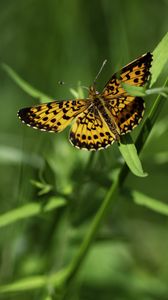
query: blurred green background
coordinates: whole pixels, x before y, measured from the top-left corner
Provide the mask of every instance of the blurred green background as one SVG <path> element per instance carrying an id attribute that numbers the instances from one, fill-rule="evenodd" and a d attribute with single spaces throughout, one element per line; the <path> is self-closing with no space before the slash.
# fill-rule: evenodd
<path id="1" fill-rule="evenodd" d="M 24 92 L 0 69 L 0 98 L 1 102 L 0 119 L 0 215 L 33 201 L 44 204 L 53 196 L 60 196 L 65 198 L 67 205 L 47 213 L 42 213 L 35 217 L 22 220 L 0 229 L 0 284 L 11 283 L 25 277 L 56 272 L 69 262 L 78 248 L 92 219 L 110 186 L 112 178 L 123 162 L 116 145 L 94 154 L 92 158 L 90 153 L 73 148 L 68 141 L 68 130 L 58 135 L 36 131 L 21 124 L 17 117 L 17 112 L 20 108 L 39 103 Z M 89 86 L 93 81 L 104 59 L 108 61 L 98 80 L 98 89 L 100 90 L 113 73 L 125 64 L 148 51 L 152 51 L 168 30 L 168 0 L 157 1 L 133 0 L 124 1 L 96 0 L 89 1 L 83 0 L 60 1 L 56 0 L 14 0 L 0 0 L 0 60 L 10 66 L 32 85 L 55 99 L 61 100 L 73 98 L 68 85 L 59 86 L 58 81 L 62 80 L 76 88 L 80 80 L 82 85 Z M 139 178 L 130 174 L 109 215 L 102 227 L 75 283 L 72 285 L 67 299 L 96 300 L 109 300 L 142 299 L 140 300 L 168 299 L 168 221 L 167 217 L 142 206 L 137 205 L 129 195 L 129 189 L 135 189 L 160 201 L 167 203 L 168 154 L 167 123 L 168 107 L 166 101 L 141 156 L 143 168 L 150 175 L 145 178 Z M 53 289 L 41 289 L 32 291 L 6 295 L 5 299 L 46 299 L 47 295 L 51 295 L 51 299 L 60 299 Z M 40 189 L 36 186 L 38 181 L 45 186 L 49 184 L 49 192 L 39 196 Z M 166 68 L 156 86 L 162 86 L 167 74 Z M 146 97 L 147 112 L 154 97 Z M 140 127 L 131 136 L 136 137 Z M 32 180 L 37 181 L 33 185 Z"/>

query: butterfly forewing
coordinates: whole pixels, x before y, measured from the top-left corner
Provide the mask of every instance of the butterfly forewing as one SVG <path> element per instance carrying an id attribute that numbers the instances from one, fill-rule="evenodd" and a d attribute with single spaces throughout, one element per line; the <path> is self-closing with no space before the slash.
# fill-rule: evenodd
<path id="1" fill-rule="evenodd" d="M 149 78 L 150 73 L 149 70 L 151 66 L 152 56 L 152 54 L 148 52 L 139 58 L 127 65 L 122 69 L 118 72 L 114 74 L 105 86 L 104 91 L 103 89 L 102 95 L 107 98 L 105 99 L 119 97 L 122 95 L 127 95 L 126 91 L 123 88 L 121 84 L 122 82 L 135 86 L 142 86 L 146 83 Z"/>
<path id="2" fill-rule="evenodd" d="M 43 104 L 37 106 L 25 108 L 21 109 L 18 113 L 19 118 L 25 123 L 30 126 L 41 130 L 55 132 L 59 132 L 65 129 L 72 121 L 76 116 L 86 109 L 89 105 L 89 100 L 81 100 L 77 99 L 75 100 L 66 100 L 61 102 L 55 101 L 49 103 Z"/>

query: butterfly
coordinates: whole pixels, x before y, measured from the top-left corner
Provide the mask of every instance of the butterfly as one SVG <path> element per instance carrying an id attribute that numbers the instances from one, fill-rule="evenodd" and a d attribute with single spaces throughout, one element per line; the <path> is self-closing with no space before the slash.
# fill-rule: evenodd
<path id="1" fill-rule="evenodd" d="M 29 126 L 43 131 L 54 132 L 61 132 L 74 121 L 71 127 L 69 139 L 72 144 L 79 149 L 96 150 L 104 149 L 111 145 L 115 141 L 120 141 L 120 136 L 132 131 L 141 121 L 144 113 L 145 104 L 142 98 L 129 95 L 122 86 L 122 83 L 126 83 L 134 86 L 143 86 L 148 80 L 150 76 L 150 70 L 152 59 L 152 54 L 148 52 L 124 67 L 118 72 L 112 75 L 112 76 L 100 94 L 96 89 L 94 85 L 90 87 L 88 98 L 82 99 L 65 100 L 61 102 L 56 101 L 26 108 L 19 110 L 18 115 L 22 122 L 27 124 Z"/>

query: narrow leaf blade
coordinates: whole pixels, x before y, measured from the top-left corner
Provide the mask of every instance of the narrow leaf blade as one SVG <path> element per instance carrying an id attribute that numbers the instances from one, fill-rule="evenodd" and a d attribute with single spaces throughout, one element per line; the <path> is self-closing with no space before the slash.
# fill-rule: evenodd
<path id="1" fill-rule="evenodd" d="M 167 51 L 168 47 L 168 31 L 166 34 L 157 46 L 153 52 L 153 61 L 151 69 L 152 78 L 151 79 L 150 86 L 151 86 L 155 83 L 159 76 L 166 63 L 168 59 Z"/>
<path id="2" fill-rule="evenodd" d="M 146 92 L 146 87 L 144 86 L 134 86 L 123 82 L 122 85 L 122 86 L 127 93 L 132 96 L 136 96 L 143 97 L 146 95 L 145 90 Z"/>
<path id="3" fill-rule="evenodd" d="M 168 204 L 160 202 L 159 200 L 155 199 L 144 194 L 138 191 L 134 190 L 131 193 L 133 197 L 134 201 L 136 204 L 144 206 L 154 211 L 162 214 L 168 216 Z"/>
<path id="4" fill-rule="evenodd" d="M 148 174 L 143 171 L 142 165 L 140 160 L 135 146 L 130 135 L 128 133 L 126 136 L 122 136 L 121 142 L 119 146 L 119 149 L 127 165 L 133 174 L 140 177 L 146 177 Z"/>
<path id="5" fill-rule="evenodd" d="M 24 219 L 43 213 L 50 211 L 59 207 L 64 206 L 66 205 L 66 201 L 64 198 L 56 197 L 51 197 L 47 203 L 45 204 L 47 205 L 42 206 L 41 203 L 37 203 L 33 202 L 25 205 L 16 209 L 14 209 L 1 215 L 0 216 L 0 228 L 11 224 L 17 221 Z"/>
<path id="6" fill-rule="evenodd" d="M 2 63 L 2 67 L 3 69 L 14 82 L 23 90 L 28 94 L 33 97 L 35 98 L 39 98 L 41 101 L 42 102 L 50 102 L 53 100 L 50 97 L 43 93 L 38 90 L 32 86 L 18 75 L 13 69 L 6 64 Z"/>

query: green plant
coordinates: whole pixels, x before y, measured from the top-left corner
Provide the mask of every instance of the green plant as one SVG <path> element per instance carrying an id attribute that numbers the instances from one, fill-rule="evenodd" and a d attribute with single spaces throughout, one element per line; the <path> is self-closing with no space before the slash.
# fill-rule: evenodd
<path id="1" fill-rule="evenodd" d="M 111 210 L 112 206 L 118 199 L 119 192 L 122 192 L 123 185 L 127 176 L 130 172 L 139 177 L 143 177 L 148 176 L 143 170 L 138 154 L 143 150 L 147 139 L 153 127 L 162 106 L 164 100 L 167 96 L 167 80 L 162 88 L 151 88 L 159 76 L 167 60 L 166 52 L 168 47 L 168 33 L 163 39 L 156 48 L 153 53 L 154 59 L 152 67 L 152 78 L 149 90 L 139 90 L 132 87 L 124 87 L 129 89 L 129 92 L 134 94 L 141 93 L 145 96 L 154 93 L 159 93 L 150 108 L 137 137 L 134 145 L 130 135 L 128 135 L 122 139 L 122 143 L 119 145 L 119 149 L 125 161 L 125 163 L 116 168 L 115 172 L 110 174 L 111 178 L 109 176 L 106 188 L 102 190 L 101 194 L 103 198 L 99 201 L 100 206 L 87 227 L 84 237 L 80 245 L 73 254 L 70 260 L 66 265 L 62 267 L 60 271 L 49 274 L 31 276 L 24 279 L 20 279 L 15 282 L 0 286 L 0 294 L 7 294 L 13 292 L 19 292 L 30 290 L 45 288 L 49 291 L 55 289 L 56 298 L 61 299 L 67 295 L 69 286 L 73 283 L 90 248 L 94 240 L 102 223 Z M 41 203 L 30 203 L 6 213 L 0 215 L 0 227 L 6 226 L 22 219 L 29 218 L 36 215 L 44 214 L 48 211 L 53 211 L 60 207 L 64 208 L 68 206 L 75 193 L 77 194 L 81 188 L 83 177 L 86 181 L 88 169 L 90 170 L 90 179 L 94 174 L 94 168 L 91 167 L 95 164 L 95 154 L 90 154 L 88 161 L 84 167 L 83 171 L 76 185 L 71 185 L 66 189 L 64 186 L 61 192 L 56 191 L 54 183 L 47 184 L 44 180 L 32 182 L 39 189 L 42 195 L 46 195 L 47 200 Z M 140 193 L 133 189 L 128 191 L 136 203 L 143 205 L 160 213 L 167 215 L 167 204 L 162 205 L 157 200 Z M 8 66 L 3 63 L 2 67 L 17 84 L 30 95 L 43 101 L 50 100 L 50 98 L 33 88 L 22 79 Z M 46 157 L 48 170 L 54 173 L 54 167 L 52 170 L 52 158 Z M 74 171 L 74 178 L 78 176 Z M 53 196 L 49 193 L 54 190 Z M 96 181 L 96 187 L 100 183 Z M 48 295 L 46 299 L 51 299 Z"/>

